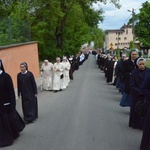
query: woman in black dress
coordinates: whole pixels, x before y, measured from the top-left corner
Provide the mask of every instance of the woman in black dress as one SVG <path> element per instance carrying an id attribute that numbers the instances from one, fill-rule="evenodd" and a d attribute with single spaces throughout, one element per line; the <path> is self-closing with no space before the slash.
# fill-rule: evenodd
<path id="1" fill-rule="evenodd" d="M 129 55 L 129 59 L 128 59 L 124 61 L 123 60 L 122 68 L 121 79 L 123 86 L 124 90 L 123 88 L 123 94 L 121 98 L 120 105 L 120 106 L 125 107 L 131 106 L 131 102 L 130 89 L 129 84 L 131 72 L 135 69 L 136 69 L 137 65 L 136 67 L 136 61 L 138 57 L 137 55 L 137 51 L 136 50 L 132 50 Z M 131 125 L 129 121 L 129 127 L 132 127 L 132 123 Z"/>
<path id="2" fill-rule="evenodd" d="M 38 110 L 37 93 L 37 86 L 32 72 L 28 71 L 28 67 L 27 63 L 24 62 L 20 64 L 20 68 L 21 72 L 19 73 L 18 73 L 17 77 L 18 93 L 18 97 L 20 97 L 21 95 L 22 101 L 22 107 L 25 123 L 26 121 L 26 124 L 33 122 L 37 117 L 38 119 Z"/>
<path id="3" fill-rule="evenodd" d="M 140 148 L 140 150 L 150 150 L 150 72 L 149 70 L 141 86 L 142 93 L 144 97 L 144 99 L 148 101 L 149 103 L 148 109 L 147 112 L 145 119 L 143 132 Z"/>
<path id="4" fill-rule="evenodd" d="M 16 101 L 14 89 L 12 80 L 9 74 L 6 73 L 3 66 L 1 59 L 0 62 L 0 147 L 8 146 L 12 144 L 17 137 L 19 137 L 19 133 L 24 129 L 25 125 L 24 121 L 22 119 L 18 113 L 15 108 L 16 106 Z"/>
<path id="5" fill-rule="evenodd" d="M 137 102 L 140 99 L 138 98 L 143 98 L 142 92 L 141 89 L 141 85 L 146 75 L 149 70 L 149 69 L 145 67 L 146 60 L 143 58 L 138 58 L 136 63 L 138 67 L 138 68 L 134 70 L 131 72 L 129 85 L 130 89 L 131 93 L 130 91 L 131 99 L 130 116 L 129 121 L 130 127 L 134 128 L 134 129 L 138 128 L 139 129 L 143 129 L 143 126 L 144 118 L 139 116 L 140 115 L 136 114 L 134 110 L 135 110 L 135 106 Z"/>

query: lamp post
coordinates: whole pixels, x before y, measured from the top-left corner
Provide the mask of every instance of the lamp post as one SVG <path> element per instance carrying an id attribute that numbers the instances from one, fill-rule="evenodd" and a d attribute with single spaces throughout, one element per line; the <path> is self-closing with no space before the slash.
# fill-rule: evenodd
<path id="1" fill-rule="evenodd" d="M 120 32 L 118 32 L 117 43 L 117 49 L 119 49 L 119 40 Z"/>
<path id="2" fill-rule="evenodd" d="M 119 59 L 119 39 L 120 41 L 119 37 L 120 39 L 119 35 L 120 37 L 120 32 L 116 33 L 118 34 L 117 41 L 117 56 Z"/>
<path id="3" fill-rule="evenodd" d="M 134 21 L 135 17 L 135 11 L 134 10 L 136 9 L 132 8 L 132 10 L 128 10 L 126 11 L 132 12 L 132 27 L 133 39 L 133 45 L 135 49 L 135 40 L 134 27 L 134 23 L 135 19 Z"/>

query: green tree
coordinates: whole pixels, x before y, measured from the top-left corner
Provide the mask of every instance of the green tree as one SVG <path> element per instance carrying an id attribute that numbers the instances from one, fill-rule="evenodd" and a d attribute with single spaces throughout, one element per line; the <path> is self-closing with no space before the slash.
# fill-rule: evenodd
<path id="1" fill-rule="evenodd" d="M 99 29 L 98 27 L 94 27 L 93 29 L 92 27 L 92 38 L 94 43 L 94 47 L 95 49 L 103 47 L 104 41 L 104 34 L 105 34 L 103 30 Z"/>
<path id="2" fill-rule="evenodd" d="M 142 4 L 142 8 L 140 9 L 140 13 L 136 15 L 137 19 L 137 21 L 135 27 L 135 32 L 136 36 L 142 45 L 146 47 L 150 47 L 150 12 L 149 14 L 150 10 L 150 2 L 146 1 L 146 2 Z"/>
<path id="3" fill-rule="evenodd" d="M 101 8 L 99 10 L 95 10 L 92 6 L 93 3 L 105 3 L 110 2 L 114 4 L 118 8 L 120 9 L 119 0 L 47 0 L 2 0 L 0 4 L 0 10 L 5 10 L 3 15 L 10 16 L 14 21 L 15 19 L 13 26 L 13 30 L 15 33 L 12 40 L 18 43 L 22 38 L 20 35 L 20 28 L 18 32 L 17 30 L 20 26 L 15 23 L 21 24 L 21 22 L 16 20 L 22 20 L 30 24 L 31 34 L 32 40 L 38 41 L 39 49 L 40 59 L 50 58 L 53 59 L 57 56 L 62 56 L 63 54 L 68 55 L 77 53 L 80 49 L 81 45 L 87 42 L 95 41 L 97 46 L 101 46 L 103 37 L 102 31 L 98 29 L 97 25 L 99 21 L 103 21 L 103 15 L 102 17 L 103 12 Z M 19 37 L 18 41 L 15 37 Z M 94 35 L 94 31 L 97 33 Z M 23 26 L 22 30 L 25 28 Z M 25 32 L 26 30 L 22 31 Z"/>
<path id="4" fill-rule="evenodd" d="M 130 42 L 129 48 L 130 50 L 134 48 L 134 43 L 135 42 L 131 41 Z"/>

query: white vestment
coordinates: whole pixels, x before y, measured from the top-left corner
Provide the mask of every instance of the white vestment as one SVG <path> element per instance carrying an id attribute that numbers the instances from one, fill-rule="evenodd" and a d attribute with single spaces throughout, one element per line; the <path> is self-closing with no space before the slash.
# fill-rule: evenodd
<path id="1" fill-rule="evenodd" d="M 62 62 L 63 66 L 63 75 L 64 73 L 63 83 L 65 87 L 68 87 L 70 80 L 69 74 L 70 66 L 71 66 L 69 62 L 68 61 L 66 62 L 64 61 Z"/>
<path id="2" fill-rule="evenodd" d="M 62 63 L 54 63 L 54 73 L 53 86 L 53 90 L 57 90 L 64 89 L 63 85 L 62 84 L 62 79 L 60 79 L 60 75 L 64 74 L 63 73 L 63 67 Z"/>
<path id="3" fill-rule="evenodd" d="M 43 65 L 41 66 L 42 74 L 42 86 L 44 90 L 52 90 L 53 88 L 53 82 L 52 84 L 53 78 L 53 64 L 49 62 L 46 66 L 43 62 Z"/>

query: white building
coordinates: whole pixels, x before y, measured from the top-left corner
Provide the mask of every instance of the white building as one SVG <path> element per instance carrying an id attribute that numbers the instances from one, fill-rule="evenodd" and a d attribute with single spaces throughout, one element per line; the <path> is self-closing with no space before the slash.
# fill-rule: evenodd
<path id="1" fill-rule="evenodd" d="M 112 30 L 106 30 L 105 32 L 105 36 L 104 49 L 107 50 L 111 48 L 112 46 L 112 49 L 116 49 L 118 48 L 120 49 L 129 48 L 130 42 L 133 41 L 133 29 L 131 25 L 126 25 L 122 26 L 120 29 Z"/>

